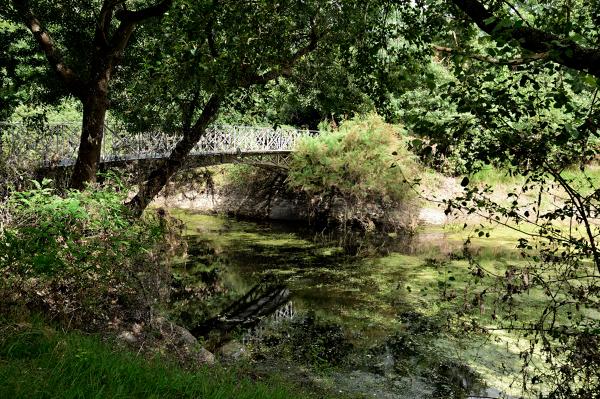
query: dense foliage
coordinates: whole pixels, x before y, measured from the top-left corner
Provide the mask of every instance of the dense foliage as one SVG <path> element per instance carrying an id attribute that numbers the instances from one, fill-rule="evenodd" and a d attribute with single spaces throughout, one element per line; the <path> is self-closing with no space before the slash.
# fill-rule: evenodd
<path id="1" fill-rule="evenodd" d="M 597 157 L 598 118 L 597 95 L 597 70 L 582 66 L 587 61 L 577 58 L 580 51 L 588 51 L 592 58 L 598 30 L 592 27 L 597 14 L 597 4 L 579 2 L 566 4 L 561 8 L 554 3 L 543 6 L 536 2 L 514 6 L 498 3 L 483 9 L 475 1 L 456 1 L 457 5 L 470 16 L 487 35 L 468 30 L 456 34 L 452 48 L 436 46 L 436 52 L 451 77 L 440 82 L 434 109 L 448 116 L 437 121 L 424 118 L 420 130 L 433 145 L 425 148 L 427 154 L 450 156 L 460 161 L 451 165 L 455 172 L 469 173 L 491 164 L 511 174 L 524 176 L 520 183 L 502 199 L 495 191 L 499 188 L 485 184 L 481 187 L 470 185 L 468 177 L 463 179 L 464 193 L 445 202 L 447 214 L 457 210 L 489 220 L 493 224 L 505 225 L 522 233 L 517 248 L 523 259 L 502 271 L 487 268 L 465 251 L 471 265 L 472 302 L 493 308 L 492 322 L 475 322 L 469 327 L 492 331 L 500 330 L 520 333 L 531 344 L 520 352 L 524 363 L 522 389 L 526 394 L 556 398 L 584 398 L 597 396 L 600 381 L 598 371 L 598 288 L 600 265 L 597 245 L 598 185 L 587 173 Z M 545 295 L 544 307 L 535 310 L 533 317 L 523 317 L 522 308 L 529 298 L 537 293 Z M 474 231 L 479 237 L 493 235 L 483 224 Z M 572 177 L 574 167 L 579 168 L 579 177 Z M 532 31 L 541 36 L 530 37 Z M 536 360 L 541 353 L 543 363 Z"/>
<path id="2" fill-rule="evenodd" d="M 128 322 L 136 318 L 144 318 L 153 303 L 160 299 L 162 286 L 158 277 L 165 272 L 160 264 L 162 251 L 168 250 L 169 223 L 164 216 L 149 215 L 139 220 L 131 218 L 123 204 L 125 192 L 111 185 L 84 192 L 71 191 L 60 197 L 45 181 L 32 190 L 13 193 L 2 209 L 6 222 L 1 231 L 2 249 L 0 256 L 1 287 L 4 305 L 21 304 L 33 310 L 43 311 L 86 329 L 103 329 L 119 327 L 110 323 Z"/>
<path id="3" fill-rule="evenodd" d="M 336 130 L 314 137 L 306 138 L 300 143 L 291 163 L 288 180 L 289 185 L 314 197 L 313 204 L 317 213 L 340 211 L 339 206 L 342 202 L 342 212 L 351 214 L 354 222 L 362 224 L 367 230 L 373 229 L 368 225 L 378 221 L 384 224 L 382 219 L 387 218 L 391 221 L 398 217 L 395 213 L 399 208 L 410 209 L 414 204 L 414 194 L 405 180 L 405 174 L 412 174 L 416 167 L 412 156 L 406 149 L 400 129 L 386 123 L 379 117 L 373 115 L 363 119 L 357 119 L 345 122 Z M 397 220 L 398 224 L 407 226 L 410 222 Z M 395 222 L 388 225 L 394 226 Z"/>

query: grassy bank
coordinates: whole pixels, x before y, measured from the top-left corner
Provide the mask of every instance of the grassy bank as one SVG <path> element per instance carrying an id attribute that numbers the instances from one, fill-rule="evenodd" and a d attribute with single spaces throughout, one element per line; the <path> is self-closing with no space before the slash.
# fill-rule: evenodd
<path id="1" fill-rule="evenodd" d="M 101 342 L 99 338 L 74 332 L 64 333 L 39 325 L 5 326 L 0 331 L 0 398 L 201 398 L 205 399 L 220 398 L 303 398 L 309 396 L 299 393 L 297 389 L 277 380 L 253 381 L 233 371 L 217 367 L 185 370 L 161 358 L 146 359 L 126 350 L 117 348 L 109 343 Z"/>

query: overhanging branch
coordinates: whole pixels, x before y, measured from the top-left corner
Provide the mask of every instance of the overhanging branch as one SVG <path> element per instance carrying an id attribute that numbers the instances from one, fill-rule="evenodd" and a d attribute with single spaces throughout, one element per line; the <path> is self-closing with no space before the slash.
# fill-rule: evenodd
<path id="1" fill-rule="evenodd" d="M 172 4 L 172 0 L 164 0 L 156 5 L 135 11 L 131 11 L 124 9 L 118 10 L 115 14 L 115 18 L 120 21 L 120 23 L 111 41 L 112 51 L 119 57 L 125 48 L 134 29 L 136 24 L 151 18 L 163 16 L 168 11 Z"/>
<path id="2" fill-rule="evenodd" d="M 105 47 L 109 45 L 109 41 L 108 39 L 111 21 L 114 13 L 114 11 L 117 5 L 124 3 L 125 0 L 104 0 L 101 9 L 100 14 L 98 18 L 95 35 L 94 41 L 97 46 Z"/>
<path id="3" fill-rule="evenodd" d="M 475 54 L 465 52 L 452 48 L 434 45 L 432 46 L 435 52 L 441 53 L 445 53 L 454 55 L 458 55 L 484 62 L 493 64 L 513 66 L 525 64 L 541 60 L 547 59 L 550 53 L 535 53 L 531 55 L 523 56 L 511 59 L 501 59 L 494 57 L 481 54 Z"/>
<path id="4" fill-rule="evenodd" d="M 247 75 L 242 85 L 264 84 L 279 77 L 288 77 L 292 75 L 294 65 L 303 57 L 316 49 L 319 41 L 326 33 L 317 34 L 312 28 L 309 37 L 309 42 L 304 46 L 299 49 L 290 57 L 275 67 L 262 74 Z"/>
<path id="5" fill-rule="evenodd" d="M 172 0 L 164 0 L 159 3 L 153 6 L 149 7 L 139 10 L 135 11 L 131 11 L 124 9 L 118 11 L 115 15 L 116 18 L 122 22 L 135 24 L 154 17 L 159 17 L 163 15 L 168 11 L 172 4 Z"/>
<path id="6" fill-rule="evenodd" d="M 517 40 L 522 48 L 537 53 L 548 53 L 547 59 L 564 66 L 600 77 L 600 49 L 583 47 L 572 40 L 528 26 L 520 26 L 514 23 L 499 19 L 486 9 L 479 0 L 451 0 L 454 4 L 466 14 L 479 28 L 493 37 L 498 38 Z"/>
<path id="7" fill-rule="evenodd" d="M 49 33 L 44 28 L 31 9 L 27 0 L 12 0 L 17 11 L 22 15 L 23 21 L 33 35 L 47 59 L 51 67 L 63 81 L 66 85 L 71 94 L 79 98 L 83 95 L 82 91 L 83 83 L 80 78 L 64 61 L 59 51 L 56 47 Z"/>

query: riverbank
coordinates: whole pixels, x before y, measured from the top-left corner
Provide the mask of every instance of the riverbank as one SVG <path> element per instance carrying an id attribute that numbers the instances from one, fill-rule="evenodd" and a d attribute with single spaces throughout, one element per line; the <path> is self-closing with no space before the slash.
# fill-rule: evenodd
<path id="1" fill-rule="evenodd" d="M 296 385 L 277 378 L 277 373 L 258 379 L 238 364 L 223 368 L 215 360 L 215 356 L 204 348 L 204 343 L 168 317 L 170 299 L 177 283 L 172 266 L 183 249 L 179 223 L 162 210 L 149 210 L 140 218 L 132 218 L 123 204 L 125 193 L 119 185 L 109 183 L 84 192 L 70 191 L 62 196 L 45 181 L 30 190 L 16 193 L 0 207 L 9 223 L 0 225 L 2 244 L 0 261 L 0 398 L 146 397 L 261 398 L 313 397 Z"/>
<path id="2" fill-rule="evenodd" d="M 153 206 L 174 209 L 181 209 L 211 214 L 228 214 L 257 219 L 290 222 L 308 221 L 309 216 L 306 204 L 289 199 L 275 198 L 268 204 L 250 196 L 229 196 L 218 191 L 214 193 L 191 191 L 186 191 L 158 197 L 152 204 Z M 445 214 L 442 208 L 424 201 L 425 206 L 418 209 L 417 223 L 442 226 L 456 220 Z"/>
<path id="3" fill-rule="evenodd" d="M 63 332 L 37 320 L 33 322 L 3 323 L 0 332 L 0 398 L 90 398 L 94 397 L 119 398 L 195 398 L 212 399 L 225 398 L 258 399 L 268 398 L 279 399 L 324 398 L 310 393 L 274 374 L 261 380 L 252 380 L 249 375 L 231 368 L 198 366 L 186 369 L 175 363 L 167 356 L 145 357 L 129 350 L 117 342 L 108 341 L 96 335 L 85 335 L 77 331 Z"/>
<path id="4" fill-rule="evenodd" d="M 293 192 L 285 187 L 285 175 L 271 177 L 273 184 L 256 185 L 237 176 L 240 169 L 247 175 L 251 167 L 235 165 L 221 165 L 210 167 L 197 172 L 196 177 L 192 177 L 193 185 L 183 180 L 173 182 L 152 202 L 152 206 L 173 209 L 182 209 L 210 214 L 223 214 L 259 220 L 312 223 L 311 198 L 297 192 Z M 414 202 L 414 207 L 396 210 L 401 213 L 400 219 L 404 220 L 403 227 L 414 229 L 420 224 L 443 225 L 454 222 L 456 218 L 445 214 L 443 209 L 439 204 L 445 199 L 450 199 L 459 194 L 462 188 L 456 178 L 441 175 L 431 171 L 425 171 L 427 178 L 427 187 L 416 186 L 414 190 L 422 199 Z M 334 214 L 340 214 L 349 212 L 342 202 L 338 202 Z M 272 171 L 263 171 L 259 168 L 253 173 L 268 175 Z M 210 184 L 202 184 L 207 175 L 211 177 Z"/>

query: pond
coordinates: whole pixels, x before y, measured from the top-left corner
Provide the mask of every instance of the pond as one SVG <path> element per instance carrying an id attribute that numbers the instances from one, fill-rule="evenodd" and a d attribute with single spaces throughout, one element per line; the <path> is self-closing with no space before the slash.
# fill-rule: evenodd
<path id="1" fill-rule="evenodd" d="M 385 246 L 365 244 L 351 255 L 338 245 L 338 241 L 312 232 L 301 225 L 251 222 L 223 216 L 216 216 L 173 210 L 173 214 L 184 221 L 188 255 L 178 261 L 175 270 L 175 293 L 172 306 L 174 317 L 189 327 L 212 316 L 260 282 L 285 284 L 292 295 L 285 320 L 266 320 L 259 329 L 238 331 L 228 338 L 241 342 L 249 355 L 245 359 L 259 374 L 275 370 L 329 393 L 346 394 L 350 397 L 393 398 L 459 397 L 503 397 L 497 387 L 507 392 L 512 374 L 516 369 L 515 354 L 507 350 L 506 344 L 485 338 L 456 333 L 449 325 L 450 306 L 439 299 L 441 290 L 444 294 L 456 272 L 446 263 L 463 249 L 461 235 L 436 227 L 425 228 L 413 236 L 387 236 Z M 507 245 L 490 255 L 495 259 L 512 257 Z"/>

